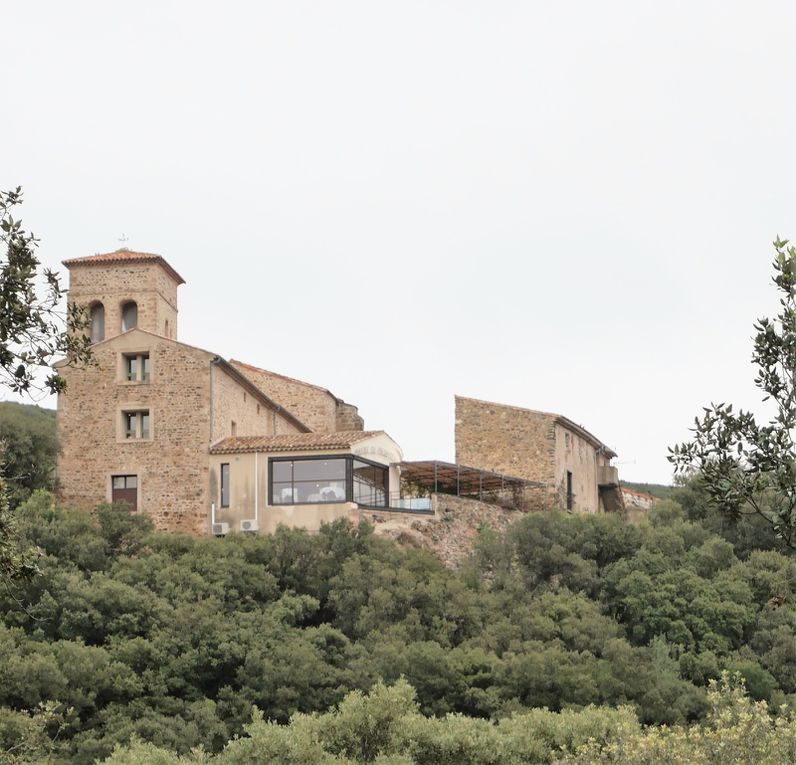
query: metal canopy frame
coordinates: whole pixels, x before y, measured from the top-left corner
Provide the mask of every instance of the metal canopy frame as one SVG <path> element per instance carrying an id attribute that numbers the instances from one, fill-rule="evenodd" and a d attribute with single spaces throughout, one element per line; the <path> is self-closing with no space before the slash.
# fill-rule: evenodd
<path id="1" fill-rule="evenodd" d="M 429 460 L 431 461 L 412 461 L 400 463 L 402 483 L 409 482 L 434 493 L 445 493 L 460 496 L 477 496 L 481 498 L 485 492 L 522 489 L 528 487 L 547 488 L 548 484 L 449 462 Z"/>

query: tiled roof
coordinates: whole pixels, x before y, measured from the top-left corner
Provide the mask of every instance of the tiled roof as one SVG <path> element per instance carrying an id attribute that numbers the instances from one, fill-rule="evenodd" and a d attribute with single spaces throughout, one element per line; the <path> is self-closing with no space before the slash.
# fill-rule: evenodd
<path id="1" fill-rule="evenodd" d="M 122 248 L 112 252 L 71 259 L 63 261 L 63 265 L 70 267 L 78 265 L 83 266 L 101 265 L 109 263 L 132 263 L 157 262 L 180 284 L 185 283 L 184 279 L 174 270 L 162 256 L 154 253 L 135 252 L 125 248 Z"/>
<path id="2" fill-rule="evenodd" d="M 249 452 L 306 451 L 338 449 L 348 449 L 356 443 L 384 433 L 383 431 L 343 431 L 334 433 L 299 433 L 269 436 L 229 436 L 210 447 L 211 454 L 223 454 Z"/>

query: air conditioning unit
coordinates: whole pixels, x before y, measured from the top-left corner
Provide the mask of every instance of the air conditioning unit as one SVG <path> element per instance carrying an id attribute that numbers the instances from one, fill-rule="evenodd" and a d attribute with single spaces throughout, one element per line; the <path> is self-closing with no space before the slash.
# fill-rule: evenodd
<path id="1" fill-rule="evenodd" d="M 212 534 L 218 537 L 227 535 L 229 532 L 229 523 L 224 522 L 212 523 Z"/>
<path id="2" fill-rule="evenodd" d="M 241 520 L 240 525 L 240 530 L 243 532 L 249 532 L 253 533 L 258 531 L 259 527 L 258 520 L 256 519 L 248 519 L 246 520 Z"/>

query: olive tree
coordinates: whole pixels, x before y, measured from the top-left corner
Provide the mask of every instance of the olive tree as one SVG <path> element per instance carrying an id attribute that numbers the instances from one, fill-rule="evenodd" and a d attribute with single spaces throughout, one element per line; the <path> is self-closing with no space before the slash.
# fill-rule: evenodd
<path id="1" fill-rule="evenodd" d="M 57 393 L 65 388 L 65 380 L 50 366 L 57 358 L 64 357 L 72 364 L 85 364 L 91 359 L 90 340 L 84 331 L 87 326 L 85 311 L 79 306 L 62 309 L 63 289 L 56 273 L 41 266 L 36 254 L 38 239 L 22 227 L 22 222 L 11 214 L 23 202 L 22 189 L 0 192 L 0 385 L 16 393 L 31 395 L 38 393 Z M 17 548 L 4 481 L 0 475 L 0 579 L 13 578 L 31 573 L 35 567 L 30 556 Z M 0 465 L 4 449 L 0 442 Z"/>
<path id="2" fill-rule="evenodd" d="M 84 308 L 74 305 L 67 310 L 62 310 L 63 290 L 58 275 L 49 269 L 43 268 L 36 255 L 38 239 L 22 227 L 22 221 L 13 217 L 12 212 L 22 201 L 22 191 L 19 187 L 14 190 L 0 193 L 0 241 L 6 252 L 0 255 L 0 383 L 15 392 L 30 394 L 37 392 L 56 393 L 64 389 L 65 380 L 50 367 L 58 357 L 66 357 L 71 363 L 80 364 L 90 360 L 90 340 L 85 332 L 87 321 Z M 43 382 L 39 377 L 46 368 Z"/>
<path id="3" fill-rule="evenodd" d="M 728 517 L 736 520 L 744 514 L 758 514 L 770 524 L 775 535 L 791 548 L 796 548 L 796 444 L 793 439 L 796 421 L 796 248 L 787 241 L 776 238 L 773 281 L 780 294 L 780 311 L 773 319 L 761 318 L 754 325 L 755 334 L 752 361 L 757 368 L 755 384 L 762 392 L 762 400 L 773 404 L 773 414 L 768 422 L 762 423 L 750 411 L 734 410 L 732 404 L 720 403 L 705 407 L 701 417 L 696 417 L 692 440 L 670 448 L 669 460 L 674 464 L 676 477 L 696 473 L 712 502 Z"/>

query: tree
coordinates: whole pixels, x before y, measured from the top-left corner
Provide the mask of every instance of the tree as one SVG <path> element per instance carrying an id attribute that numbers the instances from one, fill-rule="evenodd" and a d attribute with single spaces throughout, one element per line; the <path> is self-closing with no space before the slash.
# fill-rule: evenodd
<path id="1" fill-rule="evenodd" d="M 13 191 L 0 192 L 0 240 L 7 250 L 0 264 L 0 382 L 14 392 L 32 393 L 38 390 L 55 394 L 64 389 L 65 380 L 50 368 L 55 359 L 62 356 L 77 364 L 89 362 L 90 357 L 90 339 L 83 331 L 88 325 L 85 309 L 73 304 L 65 313 L 60 309 L 63 293 L 58 275 L 48 269 L 42 269 L 35 252 L 39 240 L 22 228 L 22 221 L 13 219 L 12 210 L 22 203 L 22 191 L 19 186 Z M 38 376 L 43 368 L 49 371 L 41 383 Z M 43 282 L 42 290 L 37 283 L 40 278 Z"/>
<path id="2" fill-rule="evenodd" d="M 796 248 L 778 237 L 773 244 L 776 251 L 773 281 L 780 293 L 780 311 L 774 319 L 761 318 L 753 325 L 756 332 L 752 362 L 758 369 L 754 384 L 764 393 L 763 400 L 773 402 L 774 415 L 767 424 L 759 424 L 752 412 L 741 410 L 734 412 L 731 404 L 720 403 L 705 407 L 703 416 L 695 418 L 694 438 L 670 449 L 669 460 L 674 464 L 676 475 L 697 474 L 711 502 L 724 514 L 735 521 L 745 514 L 756 514 L 770 524 L 776 537 L 782 539 L 789 548 L 796 548 L 796 445 L 793 434 L 796 423 Z"/>
<path id="3" fill-rule="evenodd" d="M 53 490 L 58 449 L 55 411 L 14 402 L 0 402 L 0 441 L 3 445 L 3 460 L 9 503 L 12 510 L 29 497 L 33 491 L 40 489 Z"/>
<path id="4" fill-rule="evenodd" d="M 12 191 L 0 192 L 0 241 L 6 250 L 4 257 L 0 256 L 0 384 L 17 393 L 32 394 L 38 391 L 54 393 L 64 390 L 65 380 L 50 367 L 58 356 L 66 357 L 70 363 L 85 364 L 91 359 L 90 340 L 84 331 L 88 324 L 85 310 L 73 304 L 65 313 L 60 309 L 63 293 L 58 276 L 49 269 L 42 269 L 35 252 L 38 242 L 35 236 L 22 228 L 22 221 L 13 219 L 12 210 L 22 203 L 22 190 L 18 187 Z M 11 579 L 31 573 L 31 559 L 16 547 L 5 485 L 0 479 L 0 579 Z M 48 369 L 44 381 L 39 382 L 42 369 Z M 0 465 L 3 456 L 0 448 Z"/>

